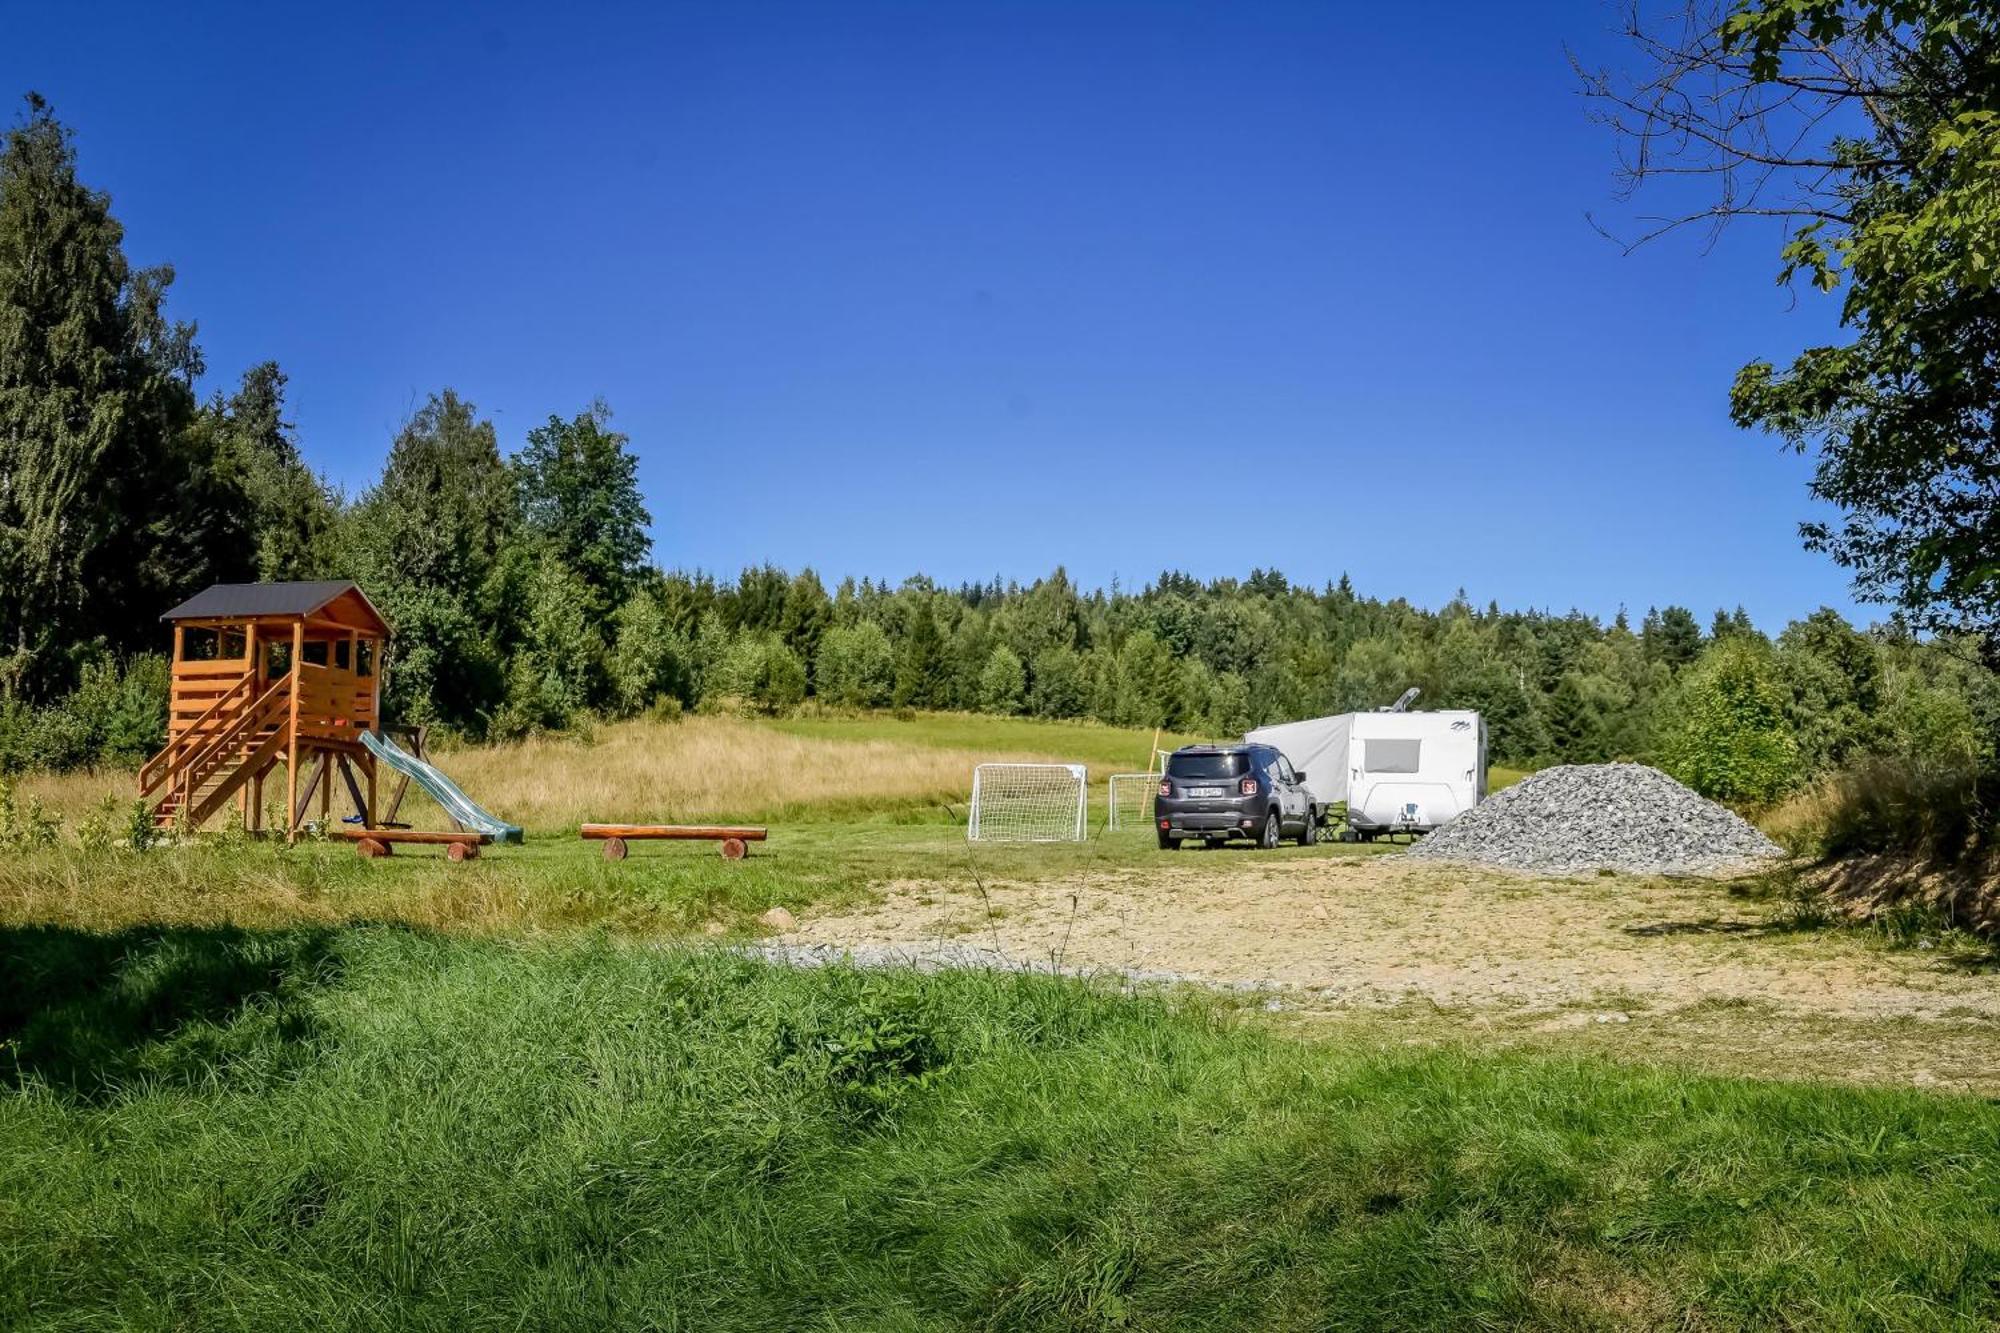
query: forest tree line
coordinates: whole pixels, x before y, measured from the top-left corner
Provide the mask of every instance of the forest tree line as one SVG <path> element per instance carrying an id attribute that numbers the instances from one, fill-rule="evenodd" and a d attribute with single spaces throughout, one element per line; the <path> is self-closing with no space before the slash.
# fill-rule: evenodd
<path id="1" fill-rule="evenodd" d="M 1653 759 L 1720 797 L 1763 802 L 1856 758 L 1883 753 L 1954 765 L 1991 761 L 2000 723 L 2000 687 L 1972 644 L 1890 625 L 1862 631 L 1826 609 L 1767 636 L 1740 609 L 1706 621 L 1676 605 L 1612 619 L 1451 602 L 1437 611 L 1359 594 L 1347 581 L 1307 589 L 1272 571 L 1206 582 L 1171 571 L 1140 588 L 1079 589 L 1060 568 L 1031 584 L 838 581 L 763 565 L 727 579 L 654 567 L 633 452 L 601 402 L 550 417 L 509 454 L 474 404 L 441 388 L 393 436 L 380 477 L 357 497 L 343 496 L 307 467 L 285 411 L 286 376 L 274 362 L 251 367 L 231 393 L 198 394 L 205 366 L 193 327 L 165 315 L 171 270 L 132 270 L 107 198 L 78 181 L 73 141 L 46 105 L 34 98 L 0 154 L 0 770 L 130 761 L 159 743 L 166 690 L 159 612 L 210 582 L 340 577 L 357 580 L 394 626 L 385 704 L 390 720 L 498 740 L 650 711 L 913 708 L 1072 718 L 1225 737 L 1260 723 L 1383 706 L 1415 684 L 1426 706 L 1478 708 L 1489 720 L 1494 758 L 1515 765 L 1625 758 Z"/>

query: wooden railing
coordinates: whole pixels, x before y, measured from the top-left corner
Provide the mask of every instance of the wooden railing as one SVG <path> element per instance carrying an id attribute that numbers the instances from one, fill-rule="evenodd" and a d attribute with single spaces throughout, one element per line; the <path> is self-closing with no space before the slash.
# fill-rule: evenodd
<path id="1" fill-rule="evenodd" d="M 197 826 L 248 777 L 288 742 L 287 723 L 293 683 L 289 675 L 273 683 L 253 703 L 174 770 L 175 812 Z M 240 771 L 194 804 L 203 786 L 230 759 L 237 760 Z M 247 759 L 241 752 L 263 728 L 272 727 L 274 732 Z"/>
<path id="2" fill-rule="evenodd" d="M 375 724 L 374 680 L 337 668 L 329 668 L 308 662 L 302 663 L 299 678 L 299 726 L 301 735 L 321 739 L 358 742 L 360 732 L 372 729 Z"/>
<path id="3" fill-rule="evenodd" d="M 236 711 L 249 700 L 254 675 L 246 667 L 198 716 L 183 727 L 173 730 L 167 745 L 141 767 L 139 775 L 139 791 L 142 798 L 149 795 L 182 764 L 190 751 L 208 737 L 229 726 Z"/>
<path id="4" fill-rule="evenodd" d="M 376 723 L 376 680 L 341 669 L 303 661 L 258 693 L 254 662 L 205 662 L 176 665 L 174 707 L 168 744 L 141 767 L 138 781 L 142 800 L 163 792 L 155 806 L 157 820 L 183 819 L 197 825 L 294 742 L 309 740 L 315 746 L 344 743 L 359 747 L 360 737 Z"/>

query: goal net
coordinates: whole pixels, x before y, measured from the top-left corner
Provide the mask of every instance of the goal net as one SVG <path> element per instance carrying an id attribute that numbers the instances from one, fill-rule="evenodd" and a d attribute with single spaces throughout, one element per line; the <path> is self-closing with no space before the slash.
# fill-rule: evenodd
<path id="1" fill-rule="evenodd" d="M 975 766 L 967 839 L 974 841 L 1009 842 L 1084 841 L 1087 810 L 1087 771 L 1081 764 L 988 763 Z"/>
<path id="2" fill-rule="evenodd" d="M 1152 801 L 1161 777 L 1155 773 L 1115 773 L 1109 777 L 1107 827 L 1112 830 L 1149 825 L 1152 817 Z"/>

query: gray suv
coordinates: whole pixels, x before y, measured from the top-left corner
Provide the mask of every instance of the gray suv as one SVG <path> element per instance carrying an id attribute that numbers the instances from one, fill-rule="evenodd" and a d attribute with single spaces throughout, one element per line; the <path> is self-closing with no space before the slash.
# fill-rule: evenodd
<path id="1" fill-rule="evenodd" d="M 1183 840 L 1198 839 L 1214 846 L 1233 838 L 1248 838 L 1269 849 L 1291 836 L 1303 847 L 1317 842 L 1318 816 L 1302 772 L 1295 770 L 1280 751 L 1264 744 L 1186 746 L 1170 755 L 1153 804 L 1159 847 L 1168 850 L 1177 849 Z"/>

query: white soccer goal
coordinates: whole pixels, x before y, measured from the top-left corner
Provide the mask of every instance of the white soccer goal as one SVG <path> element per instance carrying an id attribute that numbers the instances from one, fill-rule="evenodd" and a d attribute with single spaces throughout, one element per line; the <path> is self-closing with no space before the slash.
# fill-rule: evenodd
<path id="1" fill-rule="evenodd" d="M 968 832 L 970 841 L 1013 842 L 1084 841 L 1087 815 L 1087 769 L 1079 764 L 989 763 L 975 766 Z"/>
<path id="2" fill-rule="evenodd" d="M 1126 827 L 1151 825 L 1152 801 L 1161 778 L 1158 773 L 1115 773 L 1110 776 L 1108 786 L 1108 811 L 1107 828 L 1116 830 Z"/>

